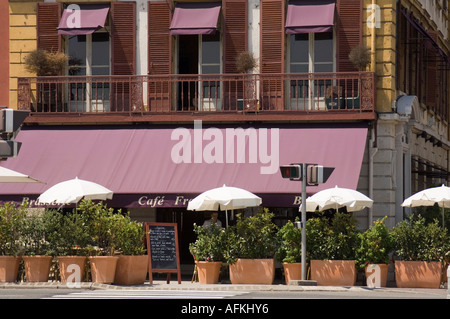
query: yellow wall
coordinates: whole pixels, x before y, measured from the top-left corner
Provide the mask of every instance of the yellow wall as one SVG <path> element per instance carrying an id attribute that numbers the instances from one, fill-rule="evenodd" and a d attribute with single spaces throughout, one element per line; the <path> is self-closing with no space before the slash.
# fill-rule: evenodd
<path id="1" fill-rule="evenodd" d="M 9 30 L 10 34 L 10 85 L 9 104 L 12 108 L 16 108 L 17 104 L 17 77 L 28 76 L 33 76 L 33 74 L 28 73 L 25 69 L 23 62 L 26 55 L 33 50 L 36 49 L 37 44 L 36 31 L 36 3 L 39 1 L 16 1 L 10 0 L 9 6 L 10 18 L 10 26 Z"/>
<path id="2" fill-rule="evenodd" d="M 376 110 L 379 112 L 391 112 L 392 101 L 396 101 L 396 74 L 395 70 L 396 52 L 396 0 L 364 0 L 363 19 L 363 43 L 373 50 L 373 43 L 375 43 L 375 48 L 373 52 L 375 61 L 375 65 L 371 64 L 368 70 L 375 71 L 376 75 L 376 87 L 377 91 L 376 100 Z M 378 6 L 381 20 L 379 27 L 372 27 L 368 20 L 371 15 L 367 10 L 371 6 L 373 2 Z M 375 39 L 372 38 L 375 33 Z"/>

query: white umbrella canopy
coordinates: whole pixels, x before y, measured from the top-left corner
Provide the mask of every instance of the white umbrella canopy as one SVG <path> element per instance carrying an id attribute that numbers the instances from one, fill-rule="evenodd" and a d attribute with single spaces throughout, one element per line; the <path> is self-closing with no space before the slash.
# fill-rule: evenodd
<path id="1" fill-rule="evenodd" d="M 0 182 L 5 183 L 45 183 L 29 176 L 4 167 L 0 167 Z"/>
<path id="2" fill-rule="evenodd" d="M 256 195 L 244 189 L 224 185 L 221 187 L 211 189 L 202 193 L 190 201 L 187 208 L 188 210 L 199 211 L 217 211 L 218 209 L 227 210 L 241 209 L 249 207 L 255 207 L 262 204 L 262 199 Z M 228 216 L 226 220 L 228 225 Z"/>
<path id="3" fill-rule="evenodd" d="M 76 178 L 74 179 L 61 182 L 51 187 L 38 197 L 38 202 L 46 204 L 67 204 L 78 203 L 82 198 L 96 200 L 101 200 L 112 199 L 113 192 L 105 187 L 96 183 Z"/>
<path id="4" fill-rule="evenodd" d="M 315 211 L 317 208 L 320 212 L 329 209 L 338 209 L 346 206 L 348 212 L 359 211 L 367 207 L 371 207 L 373 204 L 373 200 L 361 193 L 355 190 L 344 188 L 340 188 L 337 186 L 333 187 L 335 188 L 331 188 L 320 191 L 306 199 L 306 211 Z M 300 208 L 301 211 L 301 205 Z"/>
<path id="5" fill-rule="evenodd" d="M 418 192 L 404 200 L 401 206 L 404 207 L 434 206 L 436 204 L 442 208 L 442 222 L 444 226 L 444 208 L 450 208 L 450 187 L 448 187 L 443 184 L 442 186 L 429 188 Z"/>
<path id="6" fill-rule="evenodd" d="M 430 188 L 421 191 L 405 199 L 401 206 L 405 207 L 432 206 L 437 203 L 441 207 L 445 207 L 450 208 L 450 187 L 443 185 L 442 186 Z"/>

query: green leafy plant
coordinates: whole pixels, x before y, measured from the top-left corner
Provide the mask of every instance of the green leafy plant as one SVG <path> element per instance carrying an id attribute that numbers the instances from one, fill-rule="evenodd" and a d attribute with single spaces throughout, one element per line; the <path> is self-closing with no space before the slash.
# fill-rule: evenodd
<path id="1" fill-rule="evenodd" d="M 273 258 L 278 247 L 277 236 L 276 237 L 277 227 L 272 221 L 274 214 L 265 209 L 264 211 L 252 216 L 243 219 L 239 214 L 237 224 L 228 228 L 227 231 L 225 258 L 229 264 L 233 263 L 239 258 L 254 259 Z"/>
<path id="2" fill-rule="evenodd" d="M 363 268 L 369 264 L 389 264 L 390 260 L 390 254 L 393 248 L 392 236 L 391 236 L 388 228 L 385 224 L 386 217 L 375 221 L 371 227 L 364 232 L 359 234 L 359 239 L 358 246 L 356 249 L 356 263 L 358 267 Z"/>
<path id="3" fill-rule="evenodd" d="M 302 245 L 301 236 L 301 229 L 295 227 L 293 221 L 288 221 L 285 225 L 278 230 L 277 235 L 279 243 L 279 246 L 277 250 L 276 255 L 277 260 L 281 262 L 292 263 L 301 262 L 301 249 Z M 297 217 L 296 221 L 299 219 Z"/>
<path id="4" fill-rule="evenodd" d="M 446 253 L 450 250 L 450 237 L 446 228 L 439 227 L 439 220 L 430 223 L 426 223 L 425 219 L 420 215 L 413 215 L 410 220 L 405 220 L 400 222 L 393 228 L 391 232 L 394 245 L 394 252 L 400 260 L 411 261 L 443 261 Z"/>
<path id="5" fill-rule="evenodd" d="M 189 248 L 190 251 L 196 261 L 220 262 L 224 261 L 224 255 L 226 240 L 226 233 L 224 229 L 216 224 L 212 224 L 208 227 L 204 227 L 194 224 L 194 231 L 197 237 L 196 242 L 190 243 Z"/>
<path id="6" fill-rule="evenodd" d="M 307 244 L 307 260 L 317 259 L 320 260 L 355 260 L 355 249 L 358 238 L 358 233 L 356 229 L 356 221 L 350 214 L 342 213 L 337 213 L 332 216 L 331 221 L 321 214 L 317 217 L 309 219 L 306 224 Z"/>
<path id="7" fill-rule="evenodd" d="M 78 205 L 78 210 L 83 218 L 83 222 L 86 224 L 90 238 L 91 244 L 89 248 L 89 255 L 111 256 L 115 254 L 118 247 L 119 235 L 121 224 L 119 221 L 121 218 L 119 214 L 115 214 L 113 208 L 107 208 L 106 204 L 100 203 L 102 202 L 95 203 L 90 200 L 82 200 Z"/>
<path id="8" fill-rule="evenodd" d="M 21 241 L 23 229 L 23 224 L 26 217 L 26 210 L 28 206 L 27 203 L 17 206 L 15 204 L 7 202 L 0 207 L 0 255 L 16 256 L 20 255 L 23 248 L 22 241 Z"/>
<path id="9" fill-rule="evenodd" d="M 53 240 L 59 230 L 58 225 L 60 222 L 61 215 L 53 210 L 46 210 L 42 211 L 34 211 L 28 214 L 24 221 L 23 226 L 22 239 L 24 246 L 24 255 L 31 256 L 40 255 L 49 256 L 57 254 L 57 242 Z"/>
<path id="10" fill-rule="evenodd" d="M 116 224 L 117 222 L 117 233 L 115 238 L 116 242 L 117 248 L 123 255 L 142 255 L 146 253 L 145 241 L 145 231 L 142 223 L 135 221 L 131 219 L 128 213 L 124 215 L 122 214 L 116 214 L 115 219 Z"/>
<path id="11" fill-rule="evenodd" d="M 57 211 L 53 210 L 53 214 L 55 214 L 53 222 L 49 231 L 49 241 L 53 251 L 59 256 L 82 256 L 87 255 L 87 249 L 90 243 L 90 238 L 88 228 L 80 213 L 73 211 L 69 213 L 63 214 Z"/>

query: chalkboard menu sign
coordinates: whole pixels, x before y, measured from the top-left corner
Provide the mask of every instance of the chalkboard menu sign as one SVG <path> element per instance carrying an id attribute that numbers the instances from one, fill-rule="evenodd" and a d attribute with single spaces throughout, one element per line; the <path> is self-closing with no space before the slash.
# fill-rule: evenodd
<path id="1" fill-rule="evenodd" d="M 181 277 L 179 257 L 177 226 L 177 223 L 145 223 L 146 228 L 148 253 L 149 257 L 149 280 L 151 284 L 153 280 L 152 272 L 163 273 L 168 273 L 167 282 L 170 282 L 170 273 L 177 273 L 178 277 L 178 283 L 181 283 Z"/>

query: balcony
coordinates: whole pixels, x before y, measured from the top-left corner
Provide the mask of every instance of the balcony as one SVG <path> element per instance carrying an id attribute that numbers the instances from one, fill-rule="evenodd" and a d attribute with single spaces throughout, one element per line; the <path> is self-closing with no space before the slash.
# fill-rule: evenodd
<path id="1" fill-rule="evenodd" d="M 369 120 L 375 118 L 375 80 L 373 72 L 352 72 L 348 73 L 269 74 L 244 74 L 184 75 L 142 76 L 84 76 L 24 77 L 18 79 L 18 109 L 31 110 L 31 115 L 26 122 L 56 123 L 79 122 L 151 122 L 192 121 L 194 116 L 201 116 L 203 120 L 218 121 L 242 121 L 257 120 L 261 121 L 358 120 Z"/>

